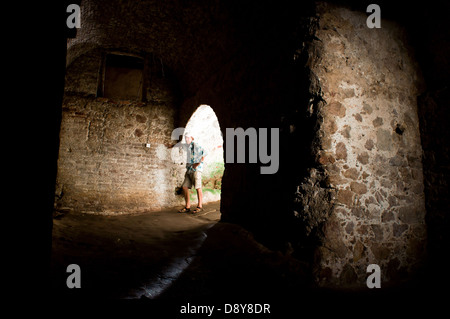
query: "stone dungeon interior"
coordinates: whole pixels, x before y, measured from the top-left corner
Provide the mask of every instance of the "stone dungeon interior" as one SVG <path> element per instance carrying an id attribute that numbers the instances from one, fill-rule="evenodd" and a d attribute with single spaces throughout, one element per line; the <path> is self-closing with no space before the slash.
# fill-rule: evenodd
<path id="1" fill-rule="evenodd" d="M 185 169 L 172 155 L 180 136 L 172 137 L 174 129 L 191 125 L 212 155 L 205 203 L 220 201 L 220 223 L 238 225 L 253 235 L 255 241 L 283 257 L 298 261 L 305 265 L 305 277 L 316 287 L 333 290 L 366 289 L 367 265 L 379 264 L 383 287 L 394 287 L 418 281 L 431 283 L 444 255 L 448 255 L 449 155 L 449 30 L 445 18 L 450 9 L 448 2 L 431 1 L 429 6 L 405 2 L 395 5 L 387 1 L 378 1 L 381 11 L 381 28 L 368 28 L 367 1 L 224 1 L 220 0 L 182 1 L 141 1 L 81 0 L 81 28 L 61 31 L 50 59 L 56 66 L 46 92 L 49 106 L 47 124 L 54 129 L 47 138 L 49 161 L 42 169 L 47 179 L 40 180 L 42 213 L 34 217 L 45 233 L 45 240 L 36 244 L 36 253 L 50 257 L 52 218 L 54 211 L 66 214 L 84 213 L 88 216 L 124 216 L 137 213 L 148 214 L 185 205 L 178 191 Z M 224 163 L 224 152 L 228 152 L 225 128 L 279 128 L 279 166 L 276 174 L 260 174 L 261 163 Z M 59 22 L 65 22 L 65 11 Z"/>

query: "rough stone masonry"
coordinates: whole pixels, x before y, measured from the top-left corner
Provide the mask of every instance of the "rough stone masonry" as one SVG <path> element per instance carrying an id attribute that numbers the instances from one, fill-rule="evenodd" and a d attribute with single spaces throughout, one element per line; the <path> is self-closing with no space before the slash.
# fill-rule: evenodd
<path id="1" fill-rule="evenodd" d="M 188 4 L 181 10 L 178 1 L 140 1 L 131 6 L 122 1 L 86 0 L 81 5 L 82 27 L 68 44 L 66 77 L 57 183 L 57 205 L 83 211 L 116 213 L 145 211 L 181 204 L 183 200 L 172 192 L 183 177 L 184 167 L 170 162 L 171 131 L 184 125 L 200 104 L 209 104 L 216 114 L 221 128 L 280 127 L 280 172 L 272 175 L 260 174 L 259 166 L 225 163 L 221 201 L 221 220 L 240 224 L 252 231 L 261 242 L 270 248 L 285 250 L 302 259 L 304 248 L 316 282 L 322 286 L 365 288 L 366 271 L 368 264 L 379 264 L 383 286 L 411 276 L 424 260 L 426 233 L 421 146 L 416 98 L 422 94 L 422 80 L 413 50 L 408 46 L 407 33 L 398 23 L 382 19 L 381 28 L 368 29 L 364 10 L 356 11 L 326 2 L 310 2 L 314 9 L 294 1 L 290 6 L 272 6 L 259 1 L 245 2 L 213 1 L 207 5 Z M 149 67 L 143 71 L 147 88 L 142 94 L 146 101 L 119 100 L 98 96 L 103 53 L 112 51 L 141 56 Z M 266 190 L 271 186 L 267 202 L 259 200 Z M 293 59 L 298 48 L 301 59 Z M 306 108 L 311 118 L 303 119 Z M 302 240 L 309 236 L 315 239 L 308 242 Z M 255 3 L 262 7 L 255 11 Z"/>
<path id="2" fill-rule="evenodd" d="M 308 66 L 311 72 L 310 94 L 321 97 L 316 103 L 312 103 L 310 112 L 316 112 L 320 124 L 316 137 L 315 152 L 317 164 L 304 184 L 319 178 L 325 183 L 309 183 L 317 186 L 303 196 L 315 204 L 314 196 L 321 196 L 325 193 L 334 200 L 331 209 L 322 210 L 323 202 L 308 210 L 322 223 L 322 242 L 317 249 L 315 270 L 317 283 L 324 286 L 365 286 L 366 268 L 369 264 L 378 264 L 382 271 L 382 282 L 405 278 L 419 266 L 424 253 L 426 235 L 424 194 L 421 155 L 422 151 L 418 124 L 417 103 L 421 82 L 417 66 L 406 43 L 404 31 L 397 25 L 383 20 L 382 29 L 369 29 L 366 25 L 366 15 L 322 2 L 317 7 L 317 27 L 309 51 Z"/>

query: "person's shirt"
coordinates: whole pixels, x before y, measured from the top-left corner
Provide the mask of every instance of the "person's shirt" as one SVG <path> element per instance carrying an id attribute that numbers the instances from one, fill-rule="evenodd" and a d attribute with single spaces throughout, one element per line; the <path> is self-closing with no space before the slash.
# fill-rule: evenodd
<path id="1" fill-rule="evenodd" d="M 191 142 L 191 143 L 188 147 L 188 160 L 186 164 L 186 168 L 191 171 L 197 171 L 201 172 L 203 169 L 203 162 L 201 162 L 202 157 L 206 156 L 206 151 L 199 145 L 197 143 Z M 196 167 L 198 168 L 193 168 L 193 164 L 195 164 L 196 163 L 200 163 L 200 165 Z"/>

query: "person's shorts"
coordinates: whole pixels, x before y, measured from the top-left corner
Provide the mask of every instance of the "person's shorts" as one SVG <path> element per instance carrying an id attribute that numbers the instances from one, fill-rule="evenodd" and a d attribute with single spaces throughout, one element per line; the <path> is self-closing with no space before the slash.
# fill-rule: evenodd
<path id="1" fill-rule="evenodd" d="M 186 187 L 190 189 L 191 189 L 193 185 L 195 189 L 203 188 L 202 187 L 202 185 L 201 172 L 197 171 L 187 171 L 185 175 L 185 177 L 182 187 Z"/>

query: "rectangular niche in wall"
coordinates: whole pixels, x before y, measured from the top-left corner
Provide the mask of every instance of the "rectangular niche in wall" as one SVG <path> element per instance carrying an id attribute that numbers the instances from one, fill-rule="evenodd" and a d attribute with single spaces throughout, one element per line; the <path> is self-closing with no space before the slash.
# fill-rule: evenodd
<path id="1" fill-rule="evenodd" d="M 104 56 L 101 80 L 99 84 L 99 88 L 98 95 L 109 98 L 123 100 L 142 100 L 142 96 L 144 80 L 143 74 L 144 66 L 144 59 L 135 56 L 112 54 L 108 54 Z"/>

